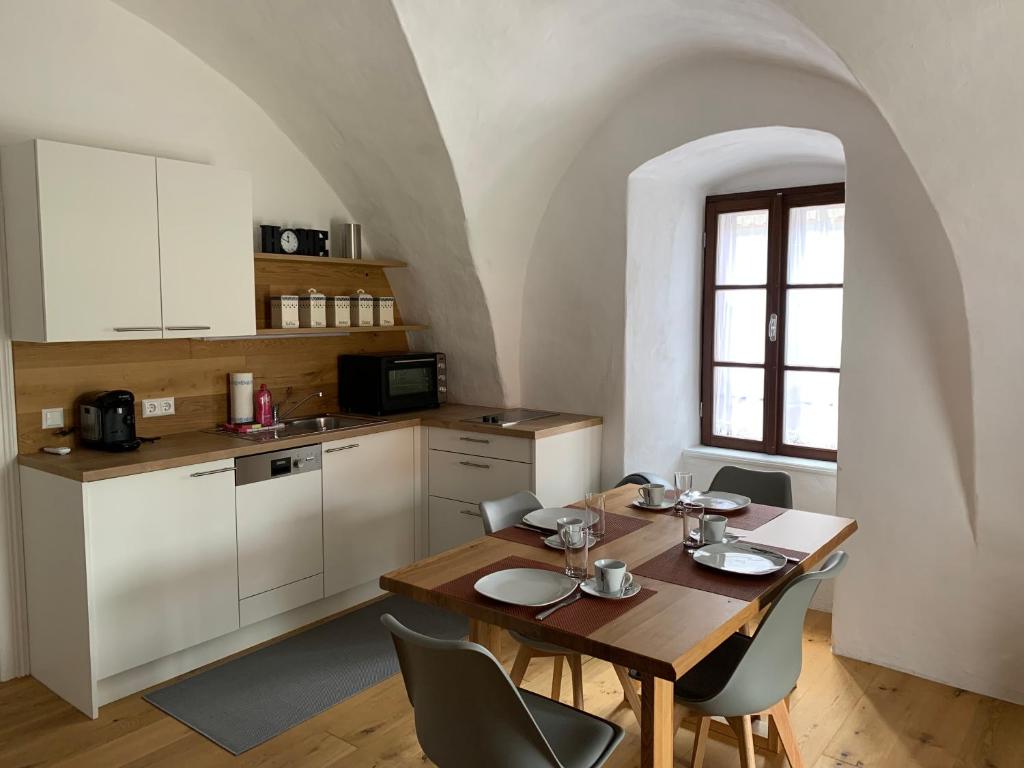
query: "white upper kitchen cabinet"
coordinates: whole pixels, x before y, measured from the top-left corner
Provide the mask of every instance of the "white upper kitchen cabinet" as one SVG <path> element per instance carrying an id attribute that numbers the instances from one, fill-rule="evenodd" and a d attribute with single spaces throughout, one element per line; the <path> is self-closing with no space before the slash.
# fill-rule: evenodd
<path id="1" fill-rule="evenodd" d="M 383 574 L 412 562 L 415 558 L 415 518 L 416 464 L 414 429 L 408 428 L 324 443 L 322 460 L 324 527 L 324 593 L 328 596 L 377 579 Z"/>
<path id="2" fill-rule="evenodd" d="M 244 172 L 117 151 L 37 140 L 3 148 L 0 157 L 8 265 L 8 283 L 13 339 L 25 341 L 77 341 L 251 335 L 255 333 L 251 190 L 249 178 Z"/>
<path id="3" fill-rule="evenodd" d="M 161 299 L 155 157 L 40 140 L 4 148 L 0 158 L 7 247 L 9 290 L 13 339 L 29 341 L 65 341 L 162 338 Z"/>
<path id="4" fill-rule="evenodd" d="M 162 289 L 164 338 L 198 336 L 239 336 L 255 334 L 251 183 L 248 173 L 218 167 L 158 158 L 156 167 L 159 208 L 160 274 Z"/>

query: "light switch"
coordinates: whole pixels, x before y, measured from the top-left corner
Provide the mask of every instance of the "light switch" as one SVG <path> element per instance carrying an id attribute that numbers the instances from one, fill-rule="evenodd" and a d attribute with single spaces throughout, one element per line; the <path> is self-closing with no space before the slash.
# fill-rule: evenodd
<path id="1" fill-rule="evenodd" d="M 51 408 L 47 409 L 42 409 L 42 429 L 54 429 L 64 427 L 64 413 L 63 408 Z"/>

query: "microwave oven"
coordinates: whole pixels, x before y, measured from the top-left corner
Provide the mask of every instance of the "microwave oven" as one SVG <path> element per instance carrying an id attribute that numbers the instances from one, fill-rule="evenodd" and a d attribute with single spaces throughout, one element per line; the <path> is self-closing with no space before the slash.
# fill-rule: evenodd
<path id="1" fill-rule="evenodd" d="M 338 361 L 339 403 L 343 410 L 365 414 L 382 415 L 406 411 L 438 407 L 447 400 L 447 373 L 446 358 L 443 353 L 369 353 L 364 354 L 340 355 Z"/>

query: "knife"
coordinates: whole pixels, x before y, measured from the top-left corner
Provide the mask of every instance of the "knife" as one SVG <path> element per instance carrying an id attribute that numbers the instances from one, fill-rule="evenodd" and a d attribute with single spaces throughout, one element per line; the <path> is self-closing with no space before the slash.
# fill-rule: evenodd
<path id="1" fill-rule="evenodd" d="M 737 547 L 737 548 L 759 553 L 773 555 L 780 557 L 782 557 L 789 562 L 796 563 L 800 562 L 801 558 L 789 555 L 773 550 L 747 543 L 745 543 L 741 546 Z"/>
<path id="2" fill-rule="evenodd" d="M 531 525 L 526 523 L 517 523 L 514 527 L 534 532 L 544 534 L 548 536 L 556 532 L 536 526 Z"/>
<path id="3" fill-rule="evenodd" d="M 582 596 L 582 592 L 576 590 L 574 593 L 560 602 L 536 615 L 535 618 L 538 621 L 542 621 L 555 612 L 579 600 Z"/>

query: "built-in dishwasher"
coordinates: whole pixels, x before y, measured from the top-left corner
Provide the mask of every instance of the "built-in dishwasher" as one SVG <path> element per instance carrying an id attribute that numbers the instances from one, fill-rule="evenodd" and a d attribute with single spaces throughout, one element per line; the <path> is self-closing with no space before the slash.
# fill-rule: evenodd
<path id="1" fill-rule="evenodd" d="M 235 469 L 240 623 L 245 626 L 323 597 L 323 562 L 321 448 L 319 444 L 235 459 Z"/>

